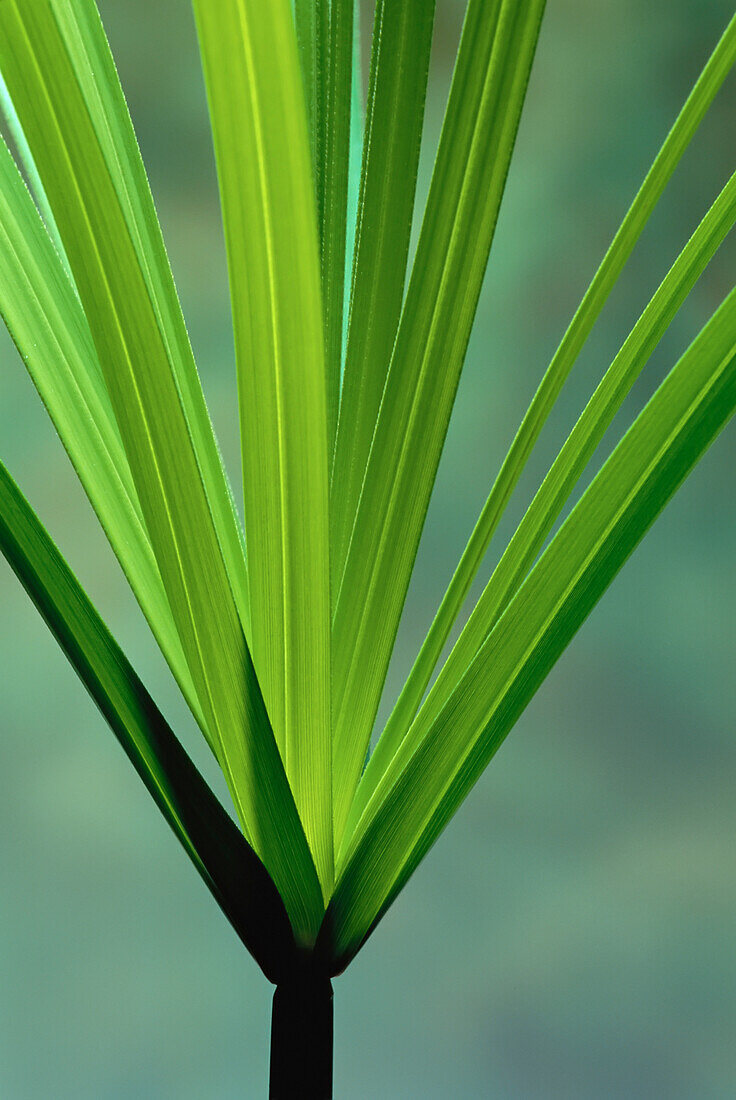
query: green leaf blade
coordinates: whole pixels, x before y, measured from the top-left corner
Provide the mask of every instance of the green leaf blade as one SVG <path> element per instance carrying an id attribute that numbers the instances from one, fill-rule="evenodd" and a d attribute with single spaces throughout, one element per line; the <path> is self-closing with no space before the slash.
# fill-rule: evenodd
<path id="1" fill-rule="evenodd" d="M 351 299 L 344 378 L 337 433 L 331 493 L 331 563 L 334 594 L 339 588 L 401 310 L 413 214 L 436 0 L 399 4 L 379 0 L 376 9 L 355 245 Z"/>
<path id="2" fill-rule="evenodd" d="M 95 2 L 70 5 L 51 0 L 55 15 L 90 114 L 90 120 L 130 236 L 169 359 L 208 498 L 211 515 L 228 573 L 229 581 L 247 637 L 249 630 L 249 618 L 247 573 L 241 527 L 209 415 L 180 306 L 150 188 L 118 77 Z"/>
<path id="3" fill-rule="evenodd" d="M 346 240 L 345 275 L 343 317 L 343 350 L 346 346 L 350 296 L 360 193 L 361 179 L 363 139 L 365 127 L 365 116 L 362 74 L 362 40 L 360 24 L 360 3 L 354 3 L 353 54 L 352 64 L 350 140 Z M 342 386 L 342 370 L 339 384 Z"/>
<path id="4" fill-rule="evenodd" d="M 327 389 L 327 413 L 328 455 L 332 455 L 336 435 L 341 386 L 344 294 L 346 271 L 346 238 L 348 223 L 348 201 L 352 104 L 354 0 L 332 0 L 330 7 L 327 77 L 324 191 L 321 236 L 321 261 Z"/>
<path id="5" fill-rule="evenodd" d="M 736 60 L 736 17 L 730 23 L 701 74 L 628 211 L 544 375 L 496 479 L 390 719 L 391 728 L 381 751 L 381 758 L 386 762 L 411 723 L 503 514 L 545 423 L 605 303 L 669 180 L 712 101 Z"/>
<path id="6" fill-rule="evenodd" d="M 361 818 L 338 876 L 338 883 L 325 926 L 334 940 L 336 968 L 354 954 L 472 786 L 572 637 L 674 492 L 736 410 L 736 289 L 705 327 L 630 428 L 516 594 L 437 718 L 424 728 L 422 709 L 415 720 L 416 737 L 406 738 Z"/>
<path id="7" fill-rule="evenodd" d="M 107 722 L 178 840 L 249 951 L 273 981 L 294 950 L 294 943 L 283 902 L 262 865 L 195 768 L 13 480 L 0 461 L 0 548 Z"/>
<path id="8" fill-rule="evenodd" d="M 422 230 L 379 415 L 343 577 L 336 600 L 333 627 L 333 712 L 336 774 L 345 775 L 335 807 L 336 835 L 341 836 L 365 757 L 450 416 L 497 217 L 543 11 L 543 0 L 521 5 L 509 0 L 498 7 L 470 2 Z"/>
<path id="9" fill-rule="evenodd" d="M 205 735 L 209 737 L 149 540 L 133 480 L 113 414 L 87 321 L 57 252 L 51 242 L 7 148 L 0 141 L 0 312 L 45 406 L 156 639 L 186 699 Z"/>
<path id="10" fill-rule="evenodd" d="M 4 80 L 0 73 L 0 114 L 4 119 L 11 139 L 28 178 L 30 191 L 41 216 L 47 232 L 52 241 L 67 274 L 71 277 L 68 263 L 58 230 L 34 161 Z"/>
<path id="11" fill-rule="evenodd" d="M 614 359 L 550 469 L 499 562 L 422 706 L 427 717 L 438 715 L 460 679 L 523 580 L 605 432 L 672 320 L 736 220 L 736 173 L 721 192 L 678 257 Z M 354 826 L 412 723 L 431 675 L 428 660 L 422 665 L 424 650 L 419 657 L 363 775 L 351 812 L 345 834 Z"/>
<path id="12" fill-rule="evenodd" d="M 313 170 L 315 196 L 318 219 L 321 227 L 324 204 L 325 183 L 324 179 L 328 72 L 328 57 L 330 37 L 330 0 L 293 0 L 294 19 L 302 76 Z"/>
<path id="13" fill-rule="evenodd" d="M 182 360 L 183 346 L 170 326 L 175 293 L 152 226 L 156 219 L 147 186 L 128 183 L 144 173 L 95 6 L 44 0 L 21 4 L 13 1 L 0 5 L 0 63 L 50 201 L 88 320 L 135 483 L 149 535 L 200 703 L 246 834 L 280 890 L 298 937 L 309 942 L 319 922 L 322 900 L 319 883 L 268 720 L 243 631 L 236 584 L 227 564 L 216 518 L 218 493 L 208 494 L 207 461 L 196 446 L 195 419 L 185 384 L 199 387 L 193 360 Z M 108 110 L 104 100 L 117 97 Z"/>
<path id="14" fill-rule="evenodd" d="M 307 130 L 295 37 L 288 0 L 275 0 L 266 7 L 251 0 L 228 0 L 216 8 L 203 0 L 195 3 L 213 126 L 230 274 L 238 379 L 254 660 L 273 728 L 326 894 L 331 890 L 334 872 L 331 791 L 329 522 L 326 387 L 319 258 Z M 271 59 L 267 66 L 255 62 L 264 57 Z"/>

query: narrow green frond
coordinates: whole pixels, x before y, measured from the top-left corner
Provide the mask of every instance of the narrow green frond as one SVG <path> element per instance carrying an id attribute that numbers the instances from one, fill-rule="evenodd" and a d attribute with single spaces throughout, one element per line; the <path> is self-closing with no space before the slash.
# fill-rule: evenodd
<path id="1" fill-rule="evenodd" d="M 215 6 L 205 0 L 194 0 L 214 134 L 230 276 L 237 362 L 252 627 L 252 652 L 271 722 L 327 897 L 333 881 L 330 696 L 330 622 L 327 436 L 324 349 L 317 234 L 303 94 L 289 0 L 226 0 Z"/>
<path id="2" fill-rule="evenodd" d="M 68 262 L 54 218 L 34 161 L 4 80 L 0 73 L 0 116 L 4 119 L 8 132 L 27 177 L 29 188 L 43 221 L 46 231 L 51 239 L 67 274 L 71 278 Z"/>
<path id="3" fill-rule="evenodd" d="M 0 548 L 107 722 L 168 824 L 249 951 L 272 980 L 294 951 L 294 943 L 284 905 L 267 872 L 191 762 L 24 497 L 0 461 Z"/>
<path id="4" fill-rule="evenodd" d="M 341 363 L 341 387 L 347 338 L 349 307 L 361 181 L 363 139 L 365 124 L 365 115 L 362 70 L 360 18 L 360 0 L 354 0 L 353 57 L 353 70 L 351 86 L 351 111 L 348 189 L 343 311 L 343 363 Z"/>
<path id="5" fill-rule="evenodd" d="M 294 17 L 309 134 L 318 220 L 321 227 L 324 204 L 324 179 L 326 128 L 327 73 L 330 32 L 330 12 L 331 0 L 293 0 Z"/>
<path id="6" fill-rule="evenodd" d="M 146 618 L 161 649 L 205 736 L 209 737 L 147 533 L 140 506 L 87 321 L 66 272 L 5 144 L 0 140 L 0 313 L 4 320 Z"/>
<path id="7" fill-rule="evenodd" d="M 344 296 L 352 99 L 354 0 L 331 0 L 330 7 L 327 76 L 324 178 L 324 192 L 321 233 L 321 262 L 327 390 L 328 455 L 332 455 L 336 433 L 341 382 Z"/>
<path id="8" fill-rule="evenodd" d="M 389 0 L 378 0 L 376 7 L 356 235 L 347 347 L 331 491 L 331 569 L 335 599 L 343 570 L 401 311 L 412 222 L 436 0 L 416 0 L 412 3 L 393 3 Z"/>
<path id="9" fill-rule="evenodd" d="M 209 503 L 210 512 L 227 569 L 229 581 L 247 637 L 249 629 L 248 587 L 242 530 L 209 415 L 180 306 L 152 196 L 122 89 L 94 0 L 67 2 L 60 0 L 31 0 L 31 4 L 20 4 L 21 9 L 47 6 L 52 12 L 90 118 L 90 124 L 123 217 L 168 356 Z"/>
<path id="10" fill-rule="evenodd" d="M 391 732 L 381 752 L 385 762 L 411 722 L 503 514 L 537 440 L 569 374 L 664 189 L 714 97 L 736 60 L 736 16 L 730 24 L 701 74 L 618 230 L 537 390 L 493 486 L 390 719 Z"/>
<path id="11" fill-rule="evenodd" d="M 242 572 L 243 557 L 223 476 L 131 126 L 95 5 L 51 0 L 9 0 L 0 5 L 0 64 L 59 228 L 100 361 L 152 545 L 205 720 L 247 836 L 273 878 L 285 902 L 296 934 L 307 942 L 312 936 L 323 905 L 318 880 L 269 722 L 244 635 L 236 581 L 221 524 L 232 524 Z"/>
<path id="12" fill-rule="evenodd" d="M 428 717 L 437 715 L 534 562 L 554 524 L 618 409 L 693 286 L 736 220 L 736 173 L 722 190 L 659 287 L 616 356 L 554 462 L 510 542 L 422 707 Z M 354 800 L 346 833 L 354 826 L 412 723 L 432 671 L 425 667 L 420 678 L 422 652 L 371 757 Z"/>
<path id="13" fill-rule="evenodd" d="M 336 970 L 346 963 L 393 900 L 470 789 L 566 646 L 676 489 L 736 410 L 736 294 L 734 290 L 665 380 L 596 477 L 514 597 L 438 716 L 425 725 L 422 709 L 365 810 L 338 871 L 338 882 L 322 934 L 333 944 Z"/>
<path id="14" fill-rule="evenodd" d="M 485 0 L 470 0 L 423 225 L 383 397 L 343 577 L 335 603 L 333 627 L 333 720 L 335 731 L 335 771 L 341 782 L 335 793 L 336 836 L 341 835 L 365 757 L 441 453 L 493 235 L 545 3 L 504 0 L 499 10 Z"/>

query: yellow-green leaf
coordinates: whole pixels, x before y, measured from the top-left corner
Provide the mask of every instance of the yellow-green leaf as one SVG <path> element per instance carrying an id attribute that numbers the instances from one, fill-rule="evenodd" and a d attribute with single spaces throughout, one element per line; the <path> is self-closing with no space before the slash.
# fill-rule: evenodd
<path id="1" fill-rule="evenodd" d="M 213 127 L 230 276 L 237 365 L 250 593 L 252 654 L 273 728 L 326 895 L 333 882 L 330 695 L 330 619 L 326 383 L 317 229 L 301 74 L 289 0 L 226 0 L 215 6 L 205 0 L 194 0 Z"/>

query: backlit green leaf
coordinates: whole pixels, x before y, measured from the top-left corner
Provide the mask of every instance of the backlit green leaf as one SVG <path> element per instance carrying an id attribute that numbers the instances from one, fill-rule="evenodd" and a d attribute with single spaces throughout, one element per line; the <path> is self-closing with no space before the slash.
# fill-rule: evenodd
<path id="1" fill-rule="evenodd" d="M 437 715 L 534 562 L 563 507 L 618 409 L 684 300 L 736 220 L 736 178 L 734 174 L 716 200 L 656 292 L 601 381 L 584 412 L 562 448 L 528 510 L 509 543 L 499 563 L 431 689 L 423 708 L 427 715 Z M 346 834 L 356 822 L 414 718 L 420 702 L 412 672 L 364 773 L 351 810 Z M 416 701 L 410 709 L 407 705 L 410 689 Z"/>
<path id="2" fill-rule="evenodd" d="M 363 136 L 365 123 L 364 96 L 362 81 L 362 71 L 360 17 L 360 3 L 354 3 L 353 55 L 353 71 L 351 85 L 351 118 L 346 238 L 345 276 L 343 318 L 343 364 L 346 344 L 350 294 L 361 177 Z M 341 386 L 343 373 L 341 363 Z"/>
<path id="3" fill-rule="evenodd" d="M 273 728 L 326 895 L 333 882 L 331 783 L 332 741 L 330 722 L 330 619 L 326 384 L 317 233 L 302 86 L 289 0 L 226 0 L 215 6 L 205 0 L 195 1 L 214 134 L 230 274 L 238 376 L 252 631 L 252 653 Z M 271 59 L 267 67 L 256 62 L 261 56 Z"/>
<path id="4" fill-rule="evenodd" d="M 206 727 L 148 537 L 139 502 L 86 318 L 60 260 L 4 143 L 0 142 L 0 311 L 144 613 L 193 713 L 207 736 Z"/>
<path id="5" fill-rule="evenodd" d="M 336 890 L 327 916 L 324 935 L 334 943 L 335 967 L 344 965 L 391 902 L 457 808 L 583 621 L 681 482 L 736 409 L 736 294 L 734 290 L 665 380 L 596 477 L 506 609 L 438 716 L 426 722 L 422 708 L 362 816 L 339 869 Z"/>
<path id="6" fill-rule="evenodd" d="M 8 133 L 28 179 L 30 190 L 43 220 L 47 232 L 69 277 L 71 278 L 68 263 L 58 230 L 34 161 L 4 80 L 0 73 L 0 116 L 4 119 Z"/>
<path id="7" fill-rule="evenodd" d="M 270 726 L 243 632 L 245 601 L 238 598 L 243 559 L 235 522 L 132 129 L 95 6 L 56 0 L 9 1 L 0 4 L 0 64 L 59 228 L 100 361 L 153 548 L 205 720 L 247 836 L 279 888 L 298 937 L 311 939 L 323 905 L 319 884 Z"/>
<path id="8" fill-rule="evenodd" d="M 376 7 L 355 248 L 347 349 L 331 490 L 331 567 L 335 597 L 342 574 L 401 310 L 412 221 L 434 18 L 435 0 L 401 4 L 378 0 Z"/>
<path id="9" fill-rule="evenodd" d="M 352 0 L 331 0 L 327 78 L 324 175 L 324 192 L 321 235 L 321 262 L 326 362 L 327 396 L 328 450 L 332 456 L 336 432 L 341 380 L 349 168 L 351 131 L 354 13 Z"/>
<path id="10" fill-rule="evenodd" d="M 497 217 L 537 39 L 544 0 L 521 4 L 507 0 L 498 8 L 484 0 L 470 0 L 445 121 L 420 238 L 372 445 L 342 582 L 336 595 L 333 628 L 333 719 L 335 730 L 335 807 L 336 835 L 340 838 L 365 757 L 450 416 Z"/>
<path id="11" fill-rule="evenodd" d="M 380 753 L 391 753 L 412 720 L 505 509 L 549 414 L 601 311 L 680 159 L 695 133 L 705 113 L 736 59 L 736 20 L 734 16 L 701 74 L 628 211 L 546 371 L 496 479 L 390 719 L 391 730 Z"/>
<path id="12" fill-rule="evenodd" d="M 295 26 L 301 67 L 314 177 L 314 186 L 318 218 L 321 225 L 324 202 L 324 176 L 326 132 L 326 113 L 328 57 L 330 30 L 329 24 L 331 0 L 293 0 Z"/>

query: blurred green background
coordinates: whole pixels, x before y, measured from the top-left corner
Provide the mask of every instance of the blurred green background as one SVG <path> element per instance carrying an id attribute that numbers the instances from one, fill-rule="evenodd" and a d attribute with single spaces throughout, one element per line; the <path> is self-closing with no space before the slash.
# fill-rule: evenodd
<path id="1" fill-rule="evenodd" d="M 343 1098 L 724 1098 L 736 1096 L 736 676 L 736 495 L 736 425 L 718 440 L 580 633 L 460 812 L 350 970 L 336 982 L 336 1096 Z M 0 573 L 0 1098 L 207 1100 L 264 1095 L 271 991 L 208 896 L 4 562 Z M 620 218 L 733 7 L 727 0 L 551 0 L 463 381 L 387 688 L 387 703 L 397 693 L 521 415 Z M 99 0 L 150 175 L 208 398 L 234 481 L 238 475 L 233 359 L 216 187 L 191 15 L 183 0 Z M 218 782 L 14 350 L 1 338 L 0 447 L 5 459 L 209 779 Z M 736 88 L 731 78 L 691 147 L 576 369 L 500 535 L 507 534 L 589 393 L 658 282 L 734 166 Z M 732 285 L 736 252 L 728 242 L 677 318 L 615 427 L 625 424 Z M 440 0 L 420 195 L 424 194 L 460 24 L 461 0 Z"/>

